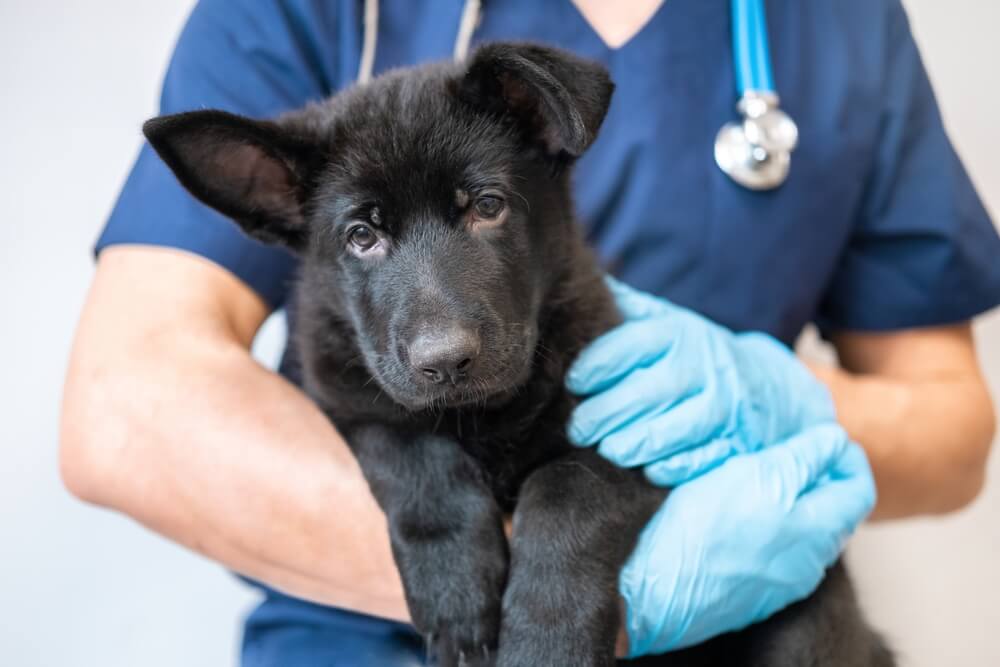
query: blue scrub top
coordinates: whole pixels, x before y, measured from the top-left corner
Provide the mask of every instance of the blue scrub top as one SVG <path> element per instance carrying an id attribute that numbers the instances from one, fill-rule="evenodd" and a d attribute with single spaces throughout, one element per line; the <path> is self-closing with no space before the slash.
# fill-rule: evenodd
<path id="1" fill-rule="evenodd" d="M 580 219 L 607 268 L 627 282 L 690 307 L 736 330 L 764 330 L 789 343 L 812 320 L 823 330 L 888 330 L 963 321 L 1000 303 L 1000 240 L 946 135 L 930 86 L 899 0 L 768 0 L 767 13 L 776 82 L 785 110 L 798 122 L 801 138 L 787 183 L 774 192 L 752 192 L 735 185 L 713 162 L 713 140 L 721 125 L 736 115 L 728 0 L 666 0 L 645 27 L 620 49 L 608 48 L 569 0 L 489 0 L 472 42 L 522 38 L 550 43 L 605 63 L 618 87 L 597 142 L 580 161 L 574 179 Z M 275 1 L 201 0 L 181 35 L 163 85 L 162 114 L 211 107 L 264 118 L 324 97 L 352 83 L 358 70 L 362 39 L 362 0 L 295 0 Z M 233 224 L 190 198 L 148 146 L 144 147 L 97 246 L 132 243 L 169 246 L 197 253 L 232 271 L 276 308 L 284 304 L 296 262 L 290 255 L 248 239 Z M 248 620 L 243 664 L 256 666 L 421 664 L 423 646 L 407 627 L 270 594 Z M 462 0 L 382 0 L 375 71 L 451 56 L 462 7 Z"/>

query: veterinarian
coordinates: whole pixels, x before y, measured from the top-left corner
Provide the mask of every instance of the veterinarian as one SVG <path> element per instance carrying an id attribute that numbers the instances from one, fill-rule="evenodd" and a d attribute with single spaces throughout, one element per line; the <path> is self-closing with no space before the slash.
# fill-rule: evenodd
<path id="1" fill-rule="evenodd" d="M 607 64 L 618 88 L 602 132 L 575 172 L 580 216 L 608 271 L 630 286 L 615 288 L 626 323 L 586 350 L 569 376 L 569 387 L 585 397 L 570 424 L 571 437 L 624 465 L 644 465 L 653 481 L 680 485 L 645 532 L 621 579 L 628 650 L 632 655 L 668 651 L 753 622 L 808 594 L 875 499 L 867 463 L 847 455 L 834 418 L 865 451 L 878 488 L 877 519 L 949 512 L 968 504 L 980 490 L 995 421 L 976 357 L 969 320 L 1000 303 L 1000 241 L 946 134 L 899 0 L 771 0 L 766 19 L 779 102 L 799 129 L 790 167 L 769 189 L 750 189 L 716 165 L 714 145 L 721 125 L 739 118 L 729 3 L 698 0 L 633 1 L 553 0 L 331 2 L 202 0 L 179 40 L 163 85 L 162 113 L 212 107 L 265 118 L 299 106 L 396 66 L 450 57 L 489 39 L 545 41 Z M 334 428 L 287 376 L 269 372 L 250 358 L 250 342 L 269 313 L 282 307 L 296 266 L 291 256 L 248 240 L 229 222 L 194 201 L 146 146 L 142 151 L 97 246 L 98 268 L 80 324 L 66 386 L 61 459 L 66 484 L 79 497 L 112 508 L 264 585 L 265 599 L 246 621 L 243 665 L 420 665 L 424 646 L 404 622 L 408 615 L 382 517 L 351 454 Z M 803 364 L 773 339 L 789 345 L 810 321 L 836 346 L 840 365 Z M 810 471 L 824 502 L 804 505 L 795 471 Z"/>

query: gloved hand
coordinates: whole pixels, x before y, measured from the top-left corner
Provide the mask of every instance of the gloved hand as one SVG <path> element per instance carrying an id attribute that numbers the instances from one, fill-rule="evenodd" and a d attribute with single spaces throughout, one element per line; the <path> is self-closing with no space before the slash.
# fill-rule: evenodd
<path id="1" fill-rule="evenodd" d="M 598 444 L 598 452 L 622 467 L 646 466 L 646 474 L 655 484 L 676 485 L 710 469 L 734 454 L 755 451 L 814 425 L 835 420 L 834 406 L 827 390 L 802 364 L 788 348 L 765 333 L 736 334 L 691 311 L 636 290 L 609 278 L 607 282 L 626 321 L 585 348 L 569 371 L 566 382 L 571 392 L 590 396 L 575 409 L 569 424 L 569 436 L 577 446 Z"/>
<path id="2" fill-rule="evenodd" d="M 875 486 L 865 455 L 838 426 L 831 424 L 812 428 L 760 452 L 731 458 L 719 467 L 674 489 L 646 528 L 620 576 L 620 591 L 626 603 L 626 627 L 630 644 L 630 657 L 659 653 L 694 645 L 714 636 L 758 622 L 811 593 L 840 552 L 844 541 L 875 505 Z"/>

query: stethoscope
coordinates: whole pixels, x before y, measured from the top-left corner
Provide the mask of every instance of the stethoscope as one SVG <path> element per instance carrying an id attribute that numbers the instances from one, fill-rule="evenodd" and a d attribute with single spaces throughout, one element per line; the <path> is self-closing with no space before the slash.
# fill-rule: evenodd
<path id="1" fill-rule="evenodd" d="M 779 98 L 775 91 L 763 0 L 731 0 L 731 15 L 734 65 L 737 88 L 740 96 L 736 107 L 742 119 L 726 123 L 715 138 L 714 157 L 720 169 L 740 185 L 753 190 L 771 190 L 784 183 L 789 173 L 791 154 L 798 142 L 798 130 L 793 120 L 779 108 Z M 378 0 L 365 0 L 363 45 L 358 74 L 358 82 L 363 84 L 371 79 L 377 40 L 378 14 Z M 463 60 L 467 55 L 473 32 L 480 18 L 481 0 L 465 0 L 453 52 L 454 60 Z"/>
<path id="2" fill-rule="evenodd" d="M 737 88 L 740 95 L 736 108 L 743 119 L 726 123 L 717 135 L 714 148 L 715 159 L 720 169 L 740 185 L 752 190 L 769 190 L 779 187 L 787 179 L 790 167 L 791 153 L 798 143 L 798 129 L 793 120 L 779 108 L 779 98 L 775 91 L 763 0 L 731 0 L 731 15 L 734 65 Z"/>

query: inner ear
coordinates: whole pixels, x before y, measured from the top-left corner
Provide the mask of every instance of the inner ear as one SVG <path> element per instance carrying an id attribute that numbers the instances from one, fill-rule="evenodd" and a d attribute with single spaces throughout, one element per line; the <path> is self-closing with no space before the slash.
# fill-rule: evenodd
<path id="1" fill-rule="evenodd" d="M 605 68 L 598 63 L 580 58 L 562 50 L 526 43 L 493 43 L 480 48 L 472 57 L 459 85 L 460 96 L 467 102 L 501 117 L 514 119 L 527 139 L 538 144 L 550 155 L 566 155 L 578 158 L 593 141 L 607 111 L 614 87 Z"/>
<path id="2" fill-rule="evenodd" d="M 253 120 L 218 111 L 199 111 L 152 119 L 144 125 L 143 130 L 150 143 L 181 182 L 195 197 L 236 221 L 249 234 L 266 242 L 283 244 L 301 250 L 307 237 L 302 207 L 306 196 L 312 162 L 309 146 L 273 122 Z"/>
<path id="3" fill-rule="evenodd" d="M 284 223 L 290 226 L 302 225 L 302 217 L 296 194 L 298 183 L 291 166 L 283 158 L 264 146 L 253 143 L 238 143 L 224 151 L 216 151 L 207 157 L 216 163 L 207 176 L 212 180 L 203 186 L 224 196 L 234 198 L 229 207 L 236 212 L 246 202 L 252 201 L 255 208 L 281 218 Z"/>
<path id="4" fill-rule="evenodd" d="M 510 71 L 501 71 L 496 74 L 505 110 L 520 119 L 529 136 L 543 145 L 549 154 L 557 154 L 563 151 L 574 156 L 582 154 L 588 145 L 587 132 L 579 113 L 566 91 L 555 81 L 543 72 L 534 72 L 537 83 L 533 85 L 523 78 Z M 531 67 L 526 62 L 524 67 Z"/>

